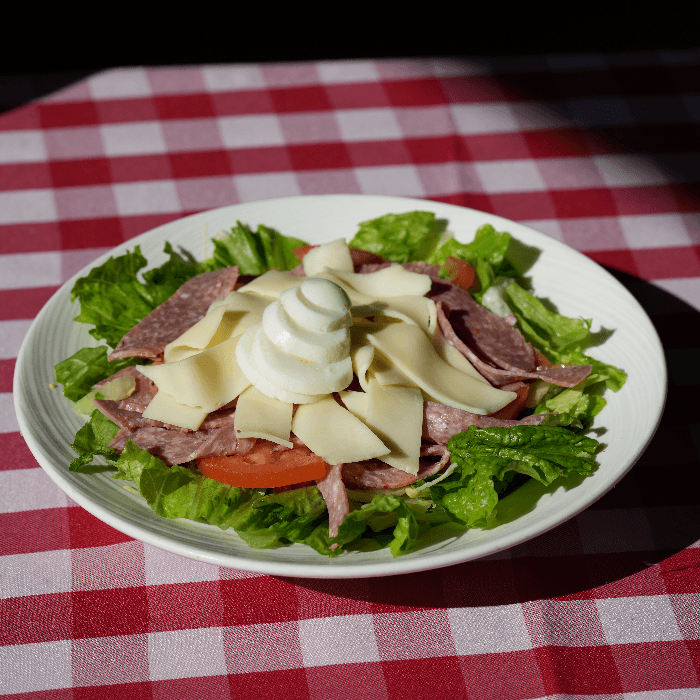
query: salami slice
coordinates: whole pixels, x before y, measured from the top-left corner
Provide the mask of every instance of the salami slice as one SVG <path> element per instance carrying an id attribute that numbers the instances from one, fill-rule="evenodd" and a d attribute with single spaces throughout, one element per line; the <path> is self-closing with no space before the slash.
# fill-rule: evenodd
<path id="1" fill-rule="evenodd" d="M 436 303 L 438 324 L 445 338 L 467 358 L 482 376 L 495 386 L 501 387 L 507 384 L 525 379 L 541 379 L 549 383 L 568 388 L 575 386 L 586 378 L 592 371 L 592 365 L 551 366 L 539 366 L 528 369 L 515 367 L 505 368 L 494 367 L 476 354 L 462 338 L 452 325 L 445 312 L 444 301 L 440 301 Z"/>
<path id="2" fill-rule="evenodd" d="M 166 345 L 176 339 L 204 317 L 210 305 L 215 301 L 225 296 L 234 289 L 238 275 L 238 267 L 231 267 L 199 275 L 185 282 L 172 297 L 156 308 L 133 328 L 120 340 L 115 349 L 109 356 L 110 360 L 126 357 L 142 357 L 154 359 L 163 354 Z"/>
<path id="3" fill-rule="evenodd" d="M 438 462 L 422 458 L 419 462 L 419 471 L 417 475 L 411 475 L 406 472 L 395 468 L 377 459 L 372 459 L 359 462 L 344 463 L 343 468 L 343 481 L 347 487 L 360 490 L 377 489 L 396 489 L 408 486 L 421 479 L 434 475 L 446 467 L 449 460 L 449 453 L 443 445 L 432 445 L 421 448 L 421 455 L 427 457 L 439 457 Z"/>
<path id="4" fill-rule="evenodd" d="M 515 425 L 535 425 L 540 423 L 547 414 L 532 415 L 520 420 L 511 420 L 499 419 L 492 416 L 482 416 L 434 402 L 426 401 L 424 405 L 424 417 L 422 439 L 441 445 L 445 445 L 453 435 L 465 431 L 472 425 L 478 428 L 495 427 L 511 427 Z"/>
<path id="5" fill-rule="evenodd" d="M 255 439 L 236 439 L 233 423 L 229 426 L 186 433 L 161 427 L 140 427 L 133 430 L 125 427 L 121 429 L 110 443 L 110 447 L 120 452 L 123 450 L 128 440 L 132 440 L 141 447 L 170 466 L 185 463 L 198 457 L 223 454 L 242 454 L 250 450 L 255 443 Z"/>
<path id="6" fill-rule="evenodd" d="M 342 464 L 335 464 L 329 470 L 325 478 L 317 482 L 317 486 L 323 497 L 328 509 L 329 517 L 329 533 L 332 538 L 338 535 L 338 528 L 343 522 L 349 511 L 349 503 L 346 489 L 342 479 Z"/>

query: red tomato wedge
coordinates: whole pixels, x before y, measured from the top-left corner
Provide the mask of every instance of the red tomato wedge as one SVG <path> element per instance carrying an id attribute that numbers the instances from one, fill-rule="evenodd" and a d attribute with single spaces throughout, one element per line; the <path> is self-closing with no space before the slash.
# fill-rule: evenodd
<path id="1" fill-rule="evenodd" d="M 490 415 L 493 417 L 505 420 L 515 419 L 525 407 L 531 385 L 522 383 L 524 384 L 515 390 L 516 392 L 516 398 L 510 403 L 498 411 Z"/>
<path id="2" fill-rule="evenodd" d="M 308 251 L 318 246 L 314 245 L 307 245 L 301 247 L 295 248 L 293 252 L 300 261 L 301 262 Z"/>
<path id="3" fill-rule="evenodd" d="M 470 263 L 451 256 L 446 259 L 444 266 L 449 274 L 448 280 L 453 283 L 467 290 L 474 288 L 478 282 L 474 268 Z"/>
<path id="4" fill-rule="evenodd" d="M 266 488 L 297 484 L 324 478 L 326 474 L 326 465 L 323 459 L 312 453 L 306 446 L 296 445 L 291 449 L 285 449 L 269 441 L 258 441 L 250 451 L 244 454 L 227 456 L 213 456 L 198 458 L 197 463 L 199 471 L 206 476 L 223 483 L 246 488 Z"/>

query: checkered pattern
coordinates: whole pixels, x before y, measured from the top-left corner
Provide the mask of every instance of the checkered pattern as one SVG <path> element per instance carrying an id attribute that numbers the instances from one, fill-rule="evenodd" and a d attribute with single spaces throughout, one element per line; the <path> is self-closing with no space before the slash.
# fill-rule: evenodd
<path id="1" fill-rule="evenodd" d="M 700 695 L 700 507 L 692 485 L 700 460 L 698 344 L 694 333 L 700 308 L 700 54 L 693 52 L 531 57 L 518 59 L 362 61 L 107 71 L 0 117 L 0 647 L 0 695 L 23 698 L 382 699 L 460 698 L 506 700 L 601 697 L 610 700 L 689 700 Z M 282 579 L 232 570 L 184 559 L 133 540 L 98 521 L 60 492 L 37 465 L 19 434 L 10 392 L 15 358 L 30 322 L 60 283 L 113 245 L 183 215 L 222 205 L 277 196 L 320 193 L 402 194 L 466 205 L 530 224 L 610 267 L 649 311 L 667 350 L 671 389 L 665 418 L 644 457 L 620 485 L 585 512 L 555 530 L 504 553 L 447 569 L 397 578 L 336 581 Z"/>

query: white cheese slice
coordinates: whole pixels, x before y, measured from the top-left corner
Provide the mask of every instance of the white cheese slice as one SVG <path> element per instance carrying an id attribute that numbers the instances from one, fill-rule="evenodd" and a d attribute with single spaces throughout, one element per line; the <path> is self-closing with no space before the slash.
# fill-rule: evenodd
<path id="1" fill-rule="evenodd" d="M 490 385 L 487 379 L 484 378 L 461 352 L 444 338 L 440 333 L 431 338 L 434 347 L 443 360 L 453 367 L 465 373 L 486 384 Z"/>
<path id="2" fill-rule="evenodd" d="M 416 387 L 390 386 L 382 386 L 375 380 L 370 380 L 369 385 L 370 389 L 366 424 L 391 450 L 390 454 L 381 456 L 378 458 L 393 467 L 414 475 L 418 474 L 423 420 L 423 400 L 420 390 Z"/>
<path id="3" fill-rule="evenodd" d="M 290 435 L 293 409 L 293 405 L 267 396 L 252 385 L 241 393 L 236 404 L 236 410 L 234 420 L 234 427 L 237 438 L 260 438 L 292 448 L 293 444 L 289 439 Z"/>
<path id="4" fill-rule="evenodd" d="M 159 389 L 143 413 L 143 417 L 148 419 L 157 420 L 180 427 L 194 431 L 198 429 L 206 416 L 208 412 L 199 407 L 186 405 L 179 402 L 170 394 L 164 391 Z"/>
<path id="5" fill-rule="evenodd" d="M 389 454 L 378 457 L 381 461 L 414 475 L 418 473 L 423 419 L 423 399 L 419 388 L 401 387 L 383 387 L 373 379 L 369 379 L 369 392 L 344 391 L 339 394 L 341 399 L 348 410 L 367 425 L 392 450 Z"/>
<path id="6" fill-rule="evenodd" d="M 139 371 L 153 381 L 160 390 L 177 397 L 179 402 L 204 409 L 207 413 L 215 410 L 228 403 L 239 395 L 251 383 L 245 376 L 236 362 L 235 351 L 240 336 L 236 336 L 213 347 L 180 361 L 158 365 L 138 366 Z"/>
<path id="7" fill-rule="evenodd" d="M 363 422 L 337 403 L 331 395 L 314 403 L 299 406 L 292 421 L 292 432 L 310 449 L 330 465 L 365 460 L 387 454 L 391 451 Z"/>
<path id="8" fill-rule="evenodd" d="M 303 268 L 306 276 L 310 277 L 326 268 L 343 271 L 354 272 L 354 267 L 348 246 L 344 239 L 338 239 L 338 240 L 312 248 L 306 253 L 303 259 Z"/>
<path id="9" fill-rule="evenodd" d="M 375 299 L 409 295 L 414 296 L 424 296 L 431 288 L 432 282 L 429 276 L 409 271 L 400 265 L 393 265 L 374 272 L 365 274 L 336 270 L 332 272 L 338 277 L 358 292 Z"/>
<path id="10" fill-rule="evenodd" d="M 381 310 L 376 316 L 376 320 L 381 321 L 383 316 L 394 318 L 416 325 L 427 335 L 433 337 L 437 328 L 437 315 L 435 302 L 431 299 L 421 296 L 400 296 L 388 298 L 385 303 L 377 303 Z"/>
<path id="11" fill-rule="evenodd" d="M 287 271 L 281 271 L 272 269 L 257 277 L 247 284 L 239 288 L 237 291 L 243 293 L 253 293 L 274 298 L 278 298 L 280 294 L 288 289 L 298 286 L 304 281 L 305 277 L 297 276 Z"/>
<path id="12" fill-rule="evenodd" d="M 378 349 L 403 373 L 424 391 L 428 398 L 439 403 L 482 415 L 493 413 L 511 402 L 515 397 L 514 392 L 505 392 L 492 387 L 449 365 L 439 356 L 429 339 L 417 326 L 403 323 L 393 323 L 366 334 L 367 339 Z"/>
<path id="13" fill-rule="evenodd" d="M 234 291 L 223 299 L 212 304 L 204 318 L 194 325 L 178 338 L 166 346 L 164 356 L 165 362 L 175 362 L 217 345 L 235 335 L 240 335 L 251 325 L 260 321 L 265 309 L 274 299 L 253 294 L 244 294 Z"/>
<path id="14" fill-rule="evenodd" d="M 366 423 L 369 404 L 369 394 L 365 392 L 347 390 L 338 393 L 345 406 L 349 411 L 363 422 Z"/>
<path id="15" fill-rule="evenodd" d="M 376 380 L 381 386 L 393 386 L 416 387 L 416 383 L 402 372 L 379 351 L 375 351 L 373 359 L 367 377 Z"/>
<path id="16" fill-rule="evenodd" d="M 365 345 L 353 342 L 351 349 L 351 358 L 354 373 L 357 377 L 361 387 L 366 393 L 369 389 L 368 384 L 367 374 L 373 360 L 375 349 L 368 341 Z M 352 340 L 355 341 L 354 335 Z"/>

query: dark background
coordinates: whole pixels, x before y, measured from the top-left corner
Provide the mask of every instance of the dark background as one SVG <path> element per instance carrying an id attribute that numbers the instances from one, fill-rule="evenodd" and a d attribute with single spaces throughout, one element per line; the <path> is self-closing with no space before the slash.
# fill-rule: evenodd
<path id="1" fill-rule="evenodd" d="M 266 3 L 244 5 L 200 3 L 174 4 L 91 5 L 82 10 L 41 8 L 31 2 L 12 6 L 18 14 L 4 22 L 4 36 L 0 46 L 0 111 L 34 99 L 95 72 L 111 67 L 327 60 L 351 58 L 460 57 L 527 56 L 556 53 L 621 52 L 699 48 L 698 12 L 692 3 L 673 0 L 649 5 L 627 2 L 508 5 L 484 0 L 480 3 L 446 3 L 350 5 L 335 4 L 282 6 Z"/>

